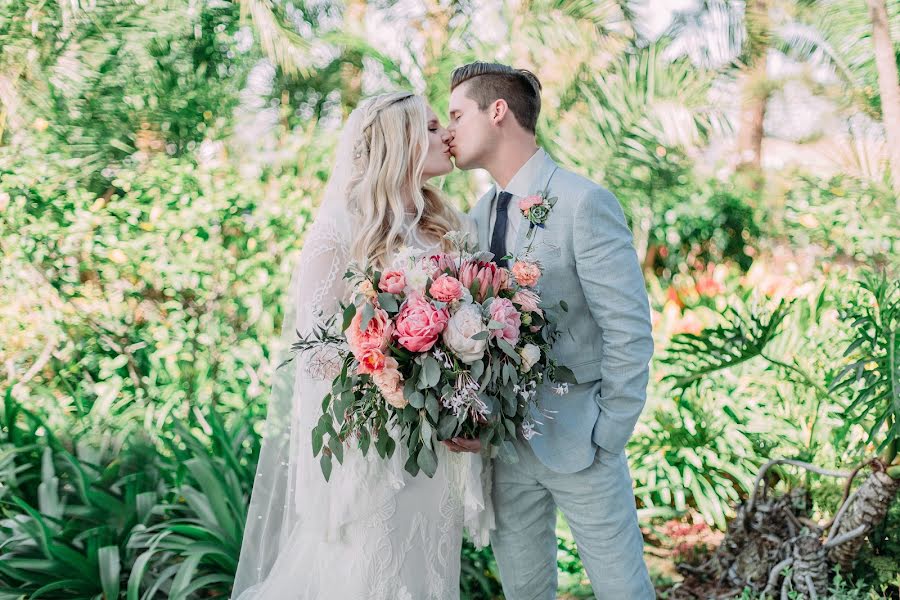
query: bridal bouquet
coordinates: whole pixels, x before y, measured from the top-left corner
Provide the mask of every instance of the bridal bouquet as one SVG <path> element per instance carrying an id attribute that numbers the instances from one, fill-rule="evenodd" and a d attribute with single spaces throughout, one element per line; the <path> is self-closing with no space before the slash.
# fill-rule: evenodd
<path id="1" fill-rule="evenodd" d="M 405 469 L 415 476 L 420 470 L 432 477 L 437 469 L 436 443 L 456 437 L 480 438 L 483 446 L 497 446 L 499 457 L 515 461 L 515 451 L 511 443 L 519 431 L 526 439 L 535 434 L 530 408 L 537 405 L 537 386 L 549 383 L 562 395 L 575 380 L 572 372 L 549 357 L 548 350 L 558 334 L 549 310 L 534 289 L 542 273 L 538 264 L 517 260 L 509 270 L 490 262 L 491 254 L 471 252 L 465 234 L 449 233 L 453 252 L 419 256 L 408 250 L 401 252 L 389 270 L 346 273 L 355 292 L 353 302 L 323 322 L 316 331 L 292 344 L 293 352 L 330 350 L 334 372 L 339 371 L 322 403 L 323 413 L 312 433 L 312 453 L 318 457 L 326 480 L 330 477 L 333 457 L 343 462 L 343 444 L 355 442 L 364 454 L 373 446 L 382 458 L 391 456 L 400 442 L 410 450 Z"/>

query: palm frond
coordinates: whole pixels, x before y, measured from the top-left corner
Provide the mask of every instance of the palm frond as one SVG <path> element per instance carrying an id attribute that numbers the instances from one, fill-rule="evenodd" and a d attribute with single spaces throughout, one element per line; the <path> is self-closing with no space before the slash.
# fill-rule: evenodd
<path id="1" fill-rule="evenodd" d="M 780 326 L 791 309 L 791 304 L 782 299 L 772 310 L 752 309 L 745 315 L 730 306 L 724 314 L 725 322 L 717 327 L 704 329 L 700 334 L 680 334 L 673 337 L 668 352 L 661 362 L 675 369 L 663 379 L 670 382 L 674 390 L 683 391 L 699 385 L 712 374 L 734 367 L 760 356 L 766 347 L 780 332 Z"/>

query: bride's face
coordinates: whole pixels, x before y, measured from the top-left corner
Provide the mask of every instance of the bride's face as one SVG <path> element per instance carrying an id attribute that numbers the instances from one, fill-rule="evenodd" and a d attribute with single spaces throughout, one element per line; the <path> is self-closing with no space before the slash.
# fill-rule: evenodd
<path id="1" fill-rule="evenodd" d="M 441 125 L 430 106 L 427 111 L 428 147 L 423 173 L 423 180 L 427 180 L 433 177 L 444 175 L 452 171 L 453 167 L 450 157 L 449 143 L 450 137 L 448 130 Z"/>

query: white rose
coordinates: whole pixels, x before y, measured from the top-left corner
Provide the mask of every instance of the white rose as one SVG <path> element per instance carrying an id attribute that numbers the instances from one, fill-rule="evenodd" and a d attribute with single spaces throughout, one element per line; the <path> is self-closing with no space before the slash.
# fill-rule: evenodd
<path id="1" fill-rule="evenodd" d="M 538 346 L 529 343 L 519 350 L 519 353 L 522 359 L 522 362 L 519 369 L 524 373 L 529 371 L 541 358 L 541 352 Z"/>
<path id="2" fill-rule="evenodd" d="M 480 308 L 473 304 L 465 304 L 451 317 L 443 333 L 443 339 L 448 348 L 466 364 L 470 364 L 482 358 L 487 344 L 487 339 L 476 340 L 470 339 L 475 335 L 488 329 L 483 321 Z"/>
<path id="3" fill-rule="evenodd" d="M 423 267 L 418 265 L 410 269 L 405 273 L 406 283 L 406 290 L 407 294 L 414 293 L 424 294 L 427 283 L 429 279 L 429 275 Z"/>

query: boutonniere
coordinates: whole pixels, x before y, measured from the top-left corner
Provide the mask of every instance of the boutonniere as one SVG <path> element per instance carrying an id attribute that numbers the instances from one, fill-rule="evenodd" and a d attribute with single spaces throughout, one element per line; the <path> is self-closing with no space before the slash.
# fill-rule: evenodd
<path id="1" fill-rule="evenodd" d="M 519 201 L 519 208 L 522 215 L 529 223 L 529 229 L 525 237 L 529 242 L 525 252 L 526 255 L 530 253 L 536 228 L 545 228 L 551 212 L 559 197 L 549 197 L 549 181 L 547 187 L 540 192 L 523 198 Z"/>
<path id="2" fill-rule="evenodd" d="M 557 197 L 550 198 L 548 188 L 536 194 L 522 198 L 519 202 L 519 208 L 524 218 L 530 223 L 529 228 L 529 235 L 532 235 L 532 230 L 536 227 L 544 228 L 552 209 L 557 201 Z"/>

